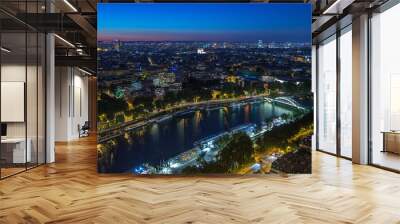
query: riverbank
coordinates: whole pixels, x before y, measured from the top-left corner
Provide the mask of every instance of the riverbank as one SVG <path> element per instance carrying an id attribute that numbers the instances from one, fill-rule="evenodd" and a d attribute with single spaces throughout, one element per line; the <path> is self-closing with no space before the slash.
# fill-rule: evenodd
<path id="1" fill-rule="evenodd" d="M 216 100 L 212 100 L 197 102 L 184 103 L 171 107 L 151 113 L 144 118 L 140 120 L 135 120 L 127 121 L 112 127 L 102 128 L 105 124 L 100 124 L 98 125 L 99 129 L 99 133 L 109 131 L 130 125 L 134 124 L 143 120 L 147 120 L 162 115 L 166 113 L 175 112 L 179 111 L 184 110 L 190 107 L 200 107 L 205 106 L 209 107 L 221 105 L 227 105 L 233 102 L 238 102 L 255 99 L 260 98 L 267 97 L 269 96 L 270 95 L 267 93 L 257 95 L 241 97 L 237 98 L 225 99 Z"/>
<path id="2" fill-rule="evenodd" d="M 267 96 L 266 94 L 261 94 L 256 96 L 248 97 L 237 99 L 232 99 L 212 101 L 208 101 L 189 104 L 163 111 L 160 111 L 146 118 L 139 121 L 132 121 L 121 123 L 120 125 L 107 129 L 98 131 L 98 142 L 101 143 L 124 134 L 126 131 L 130 131 L 153 123 L 160 122 L 164 121 L 173 117 L 182 116 L 189 113 L 193 112 L 197 110 L 204 110 L 209 111 L 219 109 L 223 107 L 227 107 L 237 106 L 241 104 L 253 103 L 259 101 L 264 101 Z M 167 114 L 165 113 L 170 112 Z"/>
<path id="3" fill-rule="evenodd" d="M 260 94 L 260 95 L 249 97 L 237 99 L 233 99 L 214 101 L 199 102 L 197 103 L 179 107 L 179 109 L 169 110 L 169 114 L 164 111 L 159 112 L 151 116 L 146 119 L 139 121 L 135 121 L 125 122 L 116 127 L 100 131 L 98 134 L 98 139 L 99 143 L 101 143 L 124 134 L 125 132 L 133 130 L 153 123 L 157 123 L 162 122 L 175 117 L 183 116 L 187 114 L 192 113 L 199 110 L 202 111 L 210 111 L 220 109 L 226 107 L 235 107 L 240 106 L 251 103 L 255 103 L 259 102 L 264 101 L 271 103 L 276 103 L 285 108 L 292 110 L 292 109 L 299 110 L 306 110 L 305 108 L 296 104 L 294 100 L 289 97 L 282 97 L 270 98 L 265 94 Z"/>
<path id="4" fill-rule="evenodd" d="M 238 126 L 233 128 L 228 131 L 204 138 L 199 140 L 194 143 L 194 148 L 183 152 L 167 160 L 157 167 L 147 164 L 143 164 L 129 171 L 135 174 L 180 174 L 186 168 L 192 166 L 200 166 L 201 160 L 208 163 L 216 161 L 216 158 L 221 148 L 218 147 L 216 143 L 218 140 L 236 133 L 242 132 L 249 136 L 253 142 L 264 134 L 271 131 L 275 128 L 289 123 L 296 120 L 290 119 L 285 120 L 280 117 L 273 119 L 269 122 L 261 126 L 258 126 L 254 124 L 247 124 Z M 248 171 L 252 170 L 249 166 Z"/>

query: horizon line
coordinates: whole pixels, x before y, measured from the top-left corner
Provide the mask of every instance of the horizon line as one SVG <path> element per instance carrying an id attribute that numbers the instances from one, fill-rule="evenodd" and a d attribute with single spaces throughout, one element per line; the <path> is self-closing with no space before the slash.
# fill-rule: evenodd
<path id="1" fill-rule="evenodd" d="M 226 41 L 218 40 L 220 41 L 208 40 L 119 40 L 121 39 L 104 40 L 98 39 L 97 42 L 113 42 L 117 41 L 126 42 L 213 42 L 220 43 L 218 42 L 237 43 L 253 43 L 258 41 L 260 40 L 248 41 Z M 311 44 L 311 42 L 303 41 L 266 41 L 259 39 L 265 43 L 307 43 Z"/>

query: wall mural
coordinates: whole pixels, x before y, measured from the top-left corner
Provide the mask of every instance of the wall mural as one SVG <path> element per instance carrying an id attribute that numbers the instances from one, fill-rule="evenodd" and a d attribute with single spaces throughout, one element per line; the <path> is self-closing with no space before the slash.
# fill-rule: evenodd
<path id="1" fill-rule="evenodd" d="M 311 136 L 313 132 L 313 104 L 311 89 L 311 4 L 219 3 L 119 3 L 98 4 L 98 171 L 102 173 L 129 172 L 135 174 L 175 174 L 194 175 L 198 174 L 311 173 Z"/>

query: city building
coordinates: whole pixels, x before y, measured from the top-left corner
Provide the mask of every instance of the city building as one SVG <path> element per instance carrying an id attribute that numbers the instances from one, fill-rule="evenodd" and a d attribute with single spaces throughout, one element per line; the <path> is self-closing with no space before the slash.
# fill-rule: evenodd
<path id="1" fill-rule="evenodd" d="M 141 82 L 139 81 L 134 82 L 132 83 L 130 88 L 128 89 L 131 91 L 138 91 L 142 90 L 143 86 Z"/>
<path id="2" fill-rule="evenodd" d="M 158 73 L 153 79 L 153 85 L 156 87 L 167 87 L 171 84 L 175 82 L 176 78 L 176 75 L 173 73 L 168 73 L 160 72 L 162 73 Z"/>
<path id="3" fill-rule="evenodd" d="M 262 40 L 258 40 L 257 45 L 258 48 L 263 48 L 264 47 L 263 42 Z"/>
<path id="4" fill-rule="evenodd" d="M 121 41 L 117 40 L 114 41 L 114 46 L 113 46 L 115 51 L 119 52 L 121 47 Z"/>
<path id="5" fill-rule="evenodd" d="M 182 89 L 182 83 L 176 82 L 174 83 L 173 83 L 168 87 L 168 91 L 175 92 L 180 92 Z"/>
<path id="6" fill-rule="evenodd" d="M 154 93 L 156 97 L 156 98 L 160 99 L 161 98 L 165 95 L 165 89 L 163 88 L 156 88 L 154 91 Z"/>
<path id="7" fill-rule="evenodd" d="M 197 48 L 197 54 L 206 54 L 205 50 L 203 48 L 199 48 L 198 50 Z"/>
<path id="8" fill-rule="evenodd" d="M 134 44 L 110 41 L 99 48 L 96 41 L 97 25 L 97 3 L 138 2 L 125 0 L 38 0 L 32 1 L 8 0 L 0 2 L 0 75 L 1 87 L 0 202 L 0 223 L 268 223 L 400 223 L 400 102 L 397 97 L 400 93 L 400 65 L 398 57 L 400 50 L 400 33 L 397 28 L 400 20 L 400 4 L 398 0 L 368 1 L 341 0 L 311 1 L 269 1 L 268 5 L 281 2 L 286 4 L 307 3 L 312 4 L 312 57 L 293 57 L 286 55 L 269 62 L 268 74 L 256 78 L 237 76 L 238 71 L 222 69 L 225 58 L 219 58 L 207 63 L 192 64 L 186 68 L 179 68 L 172 72 L 160 69 L 163 58 L 141 59 L 140 49 L 129 56 L 141 62 L 129 68 L 120 57 L 128 44 L 135 48 Z M 221 176 L 138 177 L 127 174 L 98 174 L 97 164 L 98 152 L 97 125 L 104 129 L 113 129 L 109 116 L 113 115 L 122 122 L 132 118 L 131 113 L 97 114 L 97 100 L 101 98 L 107 100 L 120 90 L 134 98 L 167 97 L 172 92 L 181 92 L 188 78 L 218 86 L 221 80 L 227 80 L 237 88 L 250 84 L 259 84 L 270 91 L 276 84 L 295 83 L 303 84 L 304 79 L 297 77 L 308 69 L 297 70 L 294 78 L 289 74 L 276 74 L 280 69 L 294 63 L 306 63 L 312 61 L 312 91 L 314 95 L 314 133 L 312 137 L 312 175 L 279 175 Z M 290 49 L 297 43 L 279 43 L 253 39 L 250 43 L 213 43 L 206 47 L 181 48 L 181 56 L 173 61 L 178 63 L 190 54 L 200 58 L 222 49 L 246 49 L 250 44 L 256 51 Z M 98 80 L 98 73 L 112 69 L 116 71 L 109 76 L 127 76 L 125 81 L 113 78 Z M 110 55 L 110 62 L 97 68 L 97 50 Z M 138 103 L 140 112 L 148 110 L 150 104 L 144 100 Z M 220 99 L 223 90 L 212 89 L 211 98 Z M 258 62 L 244 57 L 240 60 L 256 67 Z M 159 119 L 151 119 L 153 123 L 168 121 L 172 117 L 166 116 Z M 169 132 L 153 126 L 150 131 L 156 133 Z M 97 92 L 98 85 L 107 87 L 111 91 Z M 258 162 L 250 168 L 258 171 L 263 169 Z M 210 115 L 214 108 L 204 106 L 203 110 Z M 195 125 L 183 119 L 179 126 Z M 275 155 L 260 160 L 276 161 Z M 152 43 L 159 49 L 167 46 L 160 43 Z M 120 136 L 128 145 L 128 134 Z M 281 123 L 283 119 L 274 119 L 274 123 Z M 220 62 L 220 69 L 212 68 Z M 133 106 L 117 104 L 122 107 Z M 196 119 L 203 119 L 199 114 Z"/>
<path id="9" fill-rule="evenodd" d="M 273 82 L 275 82 L 276 78 L 272 76 L 266 75 L 262 76 L 261 75 L 261 80 L 264 82 L 268 83 Z"/>

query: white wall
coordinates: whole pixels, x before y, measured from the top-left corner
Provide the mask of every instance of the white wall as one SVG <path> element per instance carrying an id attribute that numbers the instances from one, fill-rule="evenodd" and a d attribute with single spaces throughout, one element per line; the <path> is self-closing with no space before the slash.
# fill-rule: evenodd
<path id="1" fill-rule="evenodd" d="M 68 141 L 79 138 L 78 125 L 83 125 L 85 121 L 88 121 L 88 78 L 81 72 L 77 69 L 72 67 L 56 67 L 55 98 L 55 141 Z"/>
<path id="2" fill-rule="evenodd" d="M 87 120 L 88 122 L 88 77 L 86 76 L 81 76 L 84 74 L 80 72 L 77 76 L 75 72 L 79 70 L 75 70 L 74 81 L 74 87 L 75 85 L 74 92 L 74 108 L 75 112 L 73 114 L 72 125 L 73 129 L 72 130 L 72 134 L 73 136 L 77 136 L 79 135 L 78 130 L 77 128 L 78 124 L 83 125 Z"/>
<path id="3" fill-rule="evenodd" d="M 41 99 L 39 106 L 38 104 L 37 93 L 36 84 L 37 86 L 36 73 L 36 66 L 27 66 L 19 64 L 3 64 L 1 67 L 1 82 L 22 82 L 27 83 L 27 114 L 28 130 L 31 126 L 33 131 L 34 129 L 36 135 L 36 129 L 37 117 L 36 110 L 37 104 L 40 108 L 42 105 L 43 107 Z M 8 122 L 8 135 L 14 137 L 25 137 L 25 122 Z M 28 82 L 25 81 L 26 71 L 28 72 Z M 9 108 L 2 108 L 2 110 L 6 110 Z"/>
<path id="4" fill-rule="evenodd" d="M 8 81 L 6 82 L 12 81 L 25 82 L 26 69 L 25 64 L 3 64 L 1 67 L 1 81 Z M 10 122 L 12 123 L 7 123 L 7 137 L 25 137 L 25 123 L 23 122 Z M 1 108 L 1 110 L 7 110 L 7 108 Z"/>
<path id="5" fill-rule="evenodd" d="M 69 113 L 69 103 L 68 105 L 69 98 L 69 94 L 68 96 L 69 90 L 70 81 L 69 72 L 69 68 L 65 67 L 56 67 L 55 72 L 55 130 L 55 141 L 68 141 L 68 133 L 70 132 L 69 127 L 68 121 Z"/>
<path id="6" fill-rule="evenodd" d="M 44 83 L 42 69 L 43 68 L 31 65 L 25 66 L 25 63 L 3 63 L 1 67 L 1 82 L 24 82 L 26 85 L 26 106 L 22 107 L 20 112 L 24 114 L 26 110 L 27 120 L 20 122 L 5 122 L 7 125 L 7 138 L 25 138 L 25 134 L 29 140 L 32 158 L 32 162 L 44 163 L 44 154 L 45 146 L 44 137 L 45 133 L 44 129 L 45 123 L 43 109 L 44 111 L 44 88 L 43 90 Z M 10 108 L 1 108 L 2 112 L 13 113 Z M 24 90 L 22 90 L 21 94 L 24 94 Z M 39 158 L 39 162 L 35 160 Z M 3 98 L 8 96 L 2 96 Z"/>

